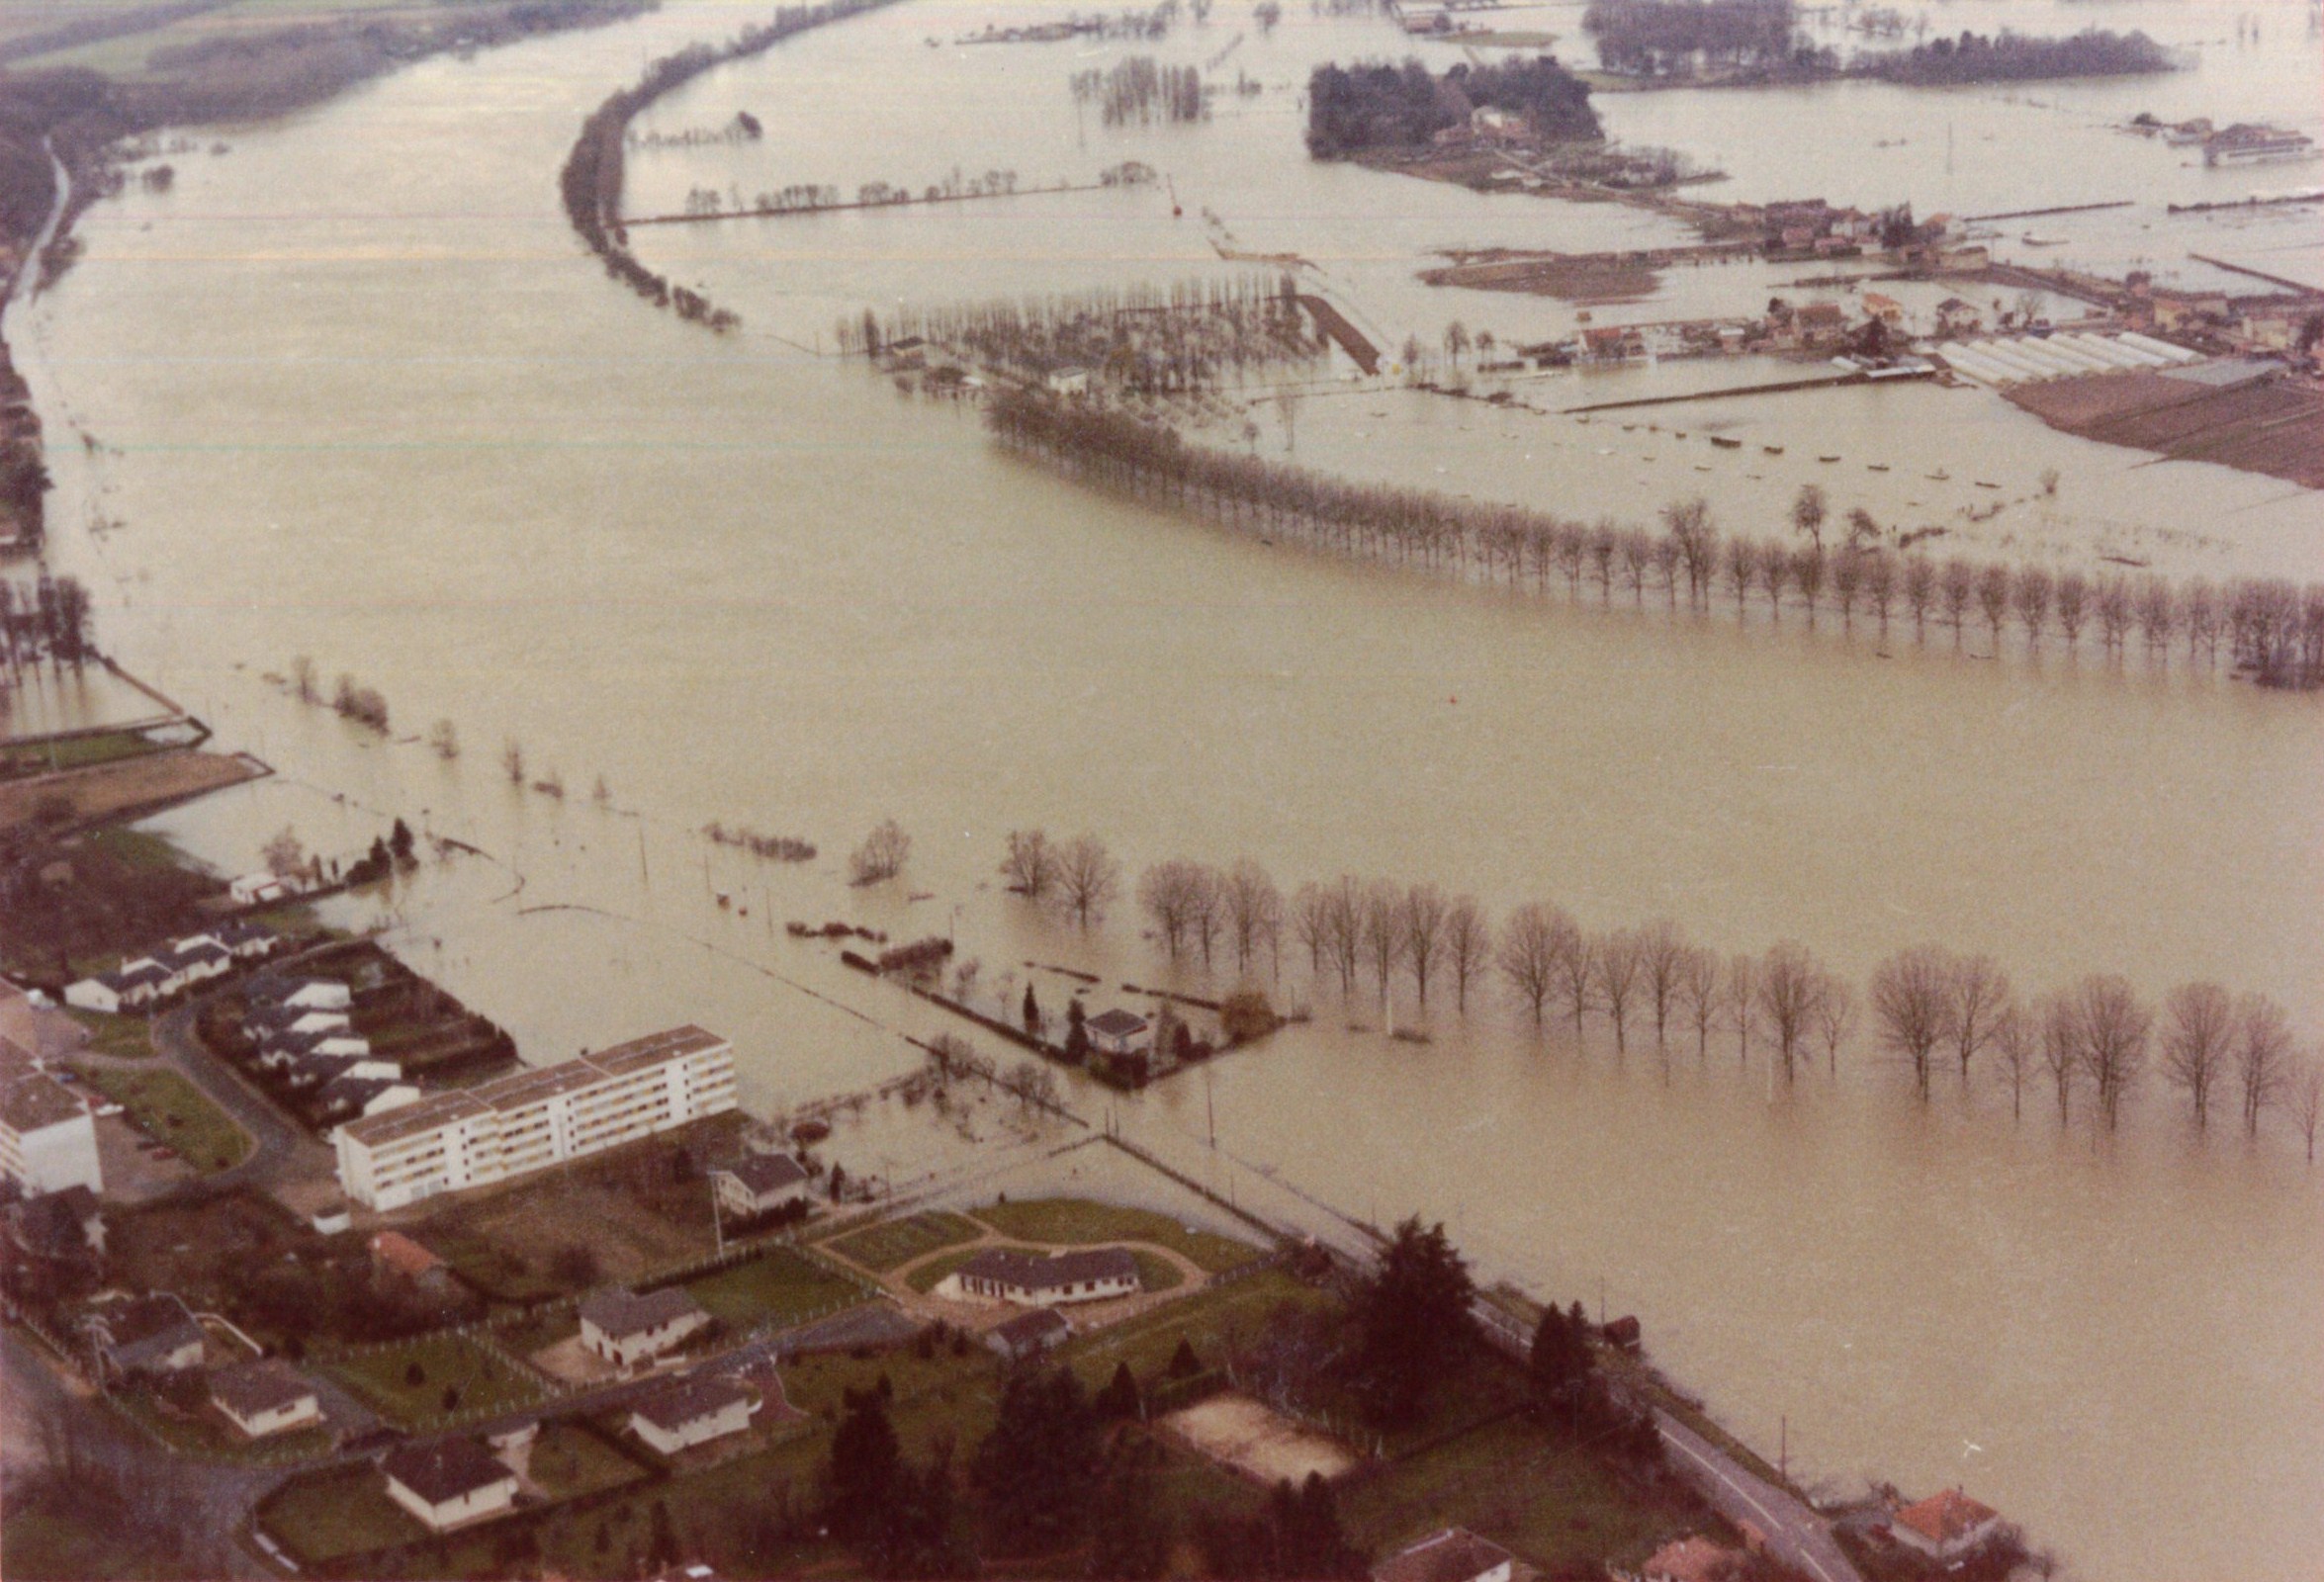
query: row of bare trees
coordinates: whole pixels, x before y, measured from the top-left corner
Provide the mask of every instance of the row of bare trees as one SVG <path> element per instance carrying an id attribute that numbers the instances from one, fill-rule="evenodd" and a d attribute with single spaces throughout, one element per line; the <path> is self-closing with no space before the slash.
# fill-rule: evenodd
<path id="1" fill-rule="evenodd" d="M 2017 567 L 1884 545 L 1884 528 L 1859 506 L 1834 523 L 1821 490 L 1809 485 L 1794 502 L 1782 541 L 1722 533 L 1701 497 L 1672 501 L 1654 529 L 1337 479 L 1292 465 L 1189 445 L 1166 425 L 1030 391 L 1010 391 L 992 400 L 987 420 L 998 439 L 1091 482 L 1160 499 L 1245 532 L 1298 539 L 1317 549 L 1543 593 L 1562 581 L 1569 598 L 1705 610 L 1730 600 L 1739 615 L 1762 606 L 1771 620 L 1835 618 L 1844 630 L 1875 621 L 1884 633 L 1907 618 L 1923 639 L 1931 625 L 1950 629 L 1957 647 L 1980 631 L 1994 652 L 2011 636 L 2031 652 L 2058 643 L 2071 652 L 2093 637 L 2112 657 L 2138 644 L 2157 661 L 2180 650 L 2190 665 L 2226 662 L 2273 686 L 2324 686 L 2324 583 L 2301 586 L 2281 578 L 2179 579 Z"/>
<path id="2" fill-rule="evenodd" d="M 1918 945 L 1891 956 L 1873 971 L 1867 997 L 1793 940 L 1759 954 L 1720 955 L 1665 920 L 1592 934 L 1555 904 L 1523 903 L 1496 926 L 1475 896 L 1348 876 L 1284 893 L 1261 864 L 1246 857 L 1224 867 L 1177 857 L 1147 866 L 1135 885 L 1135 904 L 1169 958 L 1281 977 L 1286 942 L 1305 952 L 1311 978 L 1387 1002 L 1408 984 L 1421 1008 L 1448 988 L 1464 1016 L 1473 991 L 1495 979 L 1538 1026 L 1557 1013 L 1581 1032 L 1591 1016 L 1602 1017 L 1619 1053 L 1650 1027 L 1657 1051 L 1690 1041 L 1706 1061 L 1716 1038 L 1734 1037 L 1738 1063 L 1747 1063 L 1756 1039 L 1787 1083 L 1818 1058 L 1833 1073 L 1868 1010 L 1872 1037 L 1927 1100 L 1940 1071 L 1956 1071 L 1964 1090 L 1980 1070 L 2008 1087 L 2016 1116 L 2028 1084 L 2047 1084 L 2066 1123 L 2079 1093 L 2089 1093 L 2097 1119 L 2111 1130 L 2154 1063 L 2205 1129 L 2215 1106 L 2233 1098 L 2245 1134 L 2256 1137 L 2268 1110 L 2282 1108 L 2312 1146 L 2324 1096 L 2324 1053 L 2303 1061 L 2285 1010 L 2269 998 L 2199 982 L 2173 989 L 2158 1012 L 2119 976 L 2100 974 L 2028 1001 L 1992 957 Z M 1012 890 L 1091 924 L 1117 891 L 1118 867 L 1092 835 L 1057 846 L 1039 829 L 1011 832 L 1001 870 Z"/>
<path id="3" fill-rule="evenodd" d="M 42 659 L 78 667 L 95 651 L 91 642 L 92 602 L 85 585 L 72 575 L 52 576 L 45 570 L 28 585 L 0 575 L 0 671 L 11 671 Z"/>

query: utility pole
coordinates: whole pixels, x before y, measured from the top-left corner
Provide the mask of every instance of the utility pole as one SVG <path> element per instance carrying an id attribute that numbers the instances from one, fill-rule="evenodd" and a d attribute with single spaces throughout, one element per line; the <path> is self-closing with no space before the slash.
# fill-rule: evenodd
<path id="1" fill-rule="evenodd" d="M 1788 1484 L 1788 1416 L 1780 1417 L 1779 1461 L 1779 1479 Z"/>

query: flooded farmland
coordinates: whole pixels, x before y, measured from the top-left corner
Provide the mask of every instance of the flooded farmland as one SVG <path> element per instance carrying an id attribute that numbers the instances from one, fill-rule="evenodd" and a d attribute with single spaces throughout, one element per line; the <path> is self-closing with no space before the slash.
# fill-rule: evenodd
<path id="1" fill-rule="evenodd" d="M 236 871 L 286 823 L 315 849 L 355 849 L 394 814 L 473 846 L 376 900 L 338 902 L 544 1060 L 682 1019 L 733 1035 L 752 1106 L 774 1110 L 901 1072 L 939 1014 L 781 935 L 790 917 L 955 935 L 993 971 L 1045 959 L 1150 984 L 1162 969 L 1126 901 L 1090 936 L 1026 912 L 993 874 L 1008 829 L 1095 830 L 1125 863 L 1254 855 L 1283 882 L 1369 872 L 1476 892 L 1493 910 L 1554 898 L 1595 928 L 1669 917 L 1725 952 L 1795 938 L 1852 977 L 1914 941 L 1991 951 L 2026 989 L 2118 970 L 2151 995 L 2193 976 L 2276 995 L 2310 1041 L 2324 1028 L 2323 716 L 2313 700 L 2099 659 L 1979 664 L 1949 649 L 1583 610 L 1305 557 L 1074 487 L 995 452 L 970 409 L 909 400 L 829 351 L 836 318 L 871 307 L 1151 281 L 1225 267 L 1216 248 L 1304 253 L 1348 311 L 1386 344 L 1460 316 L 1521 339 L 1569 323 L 1567 305 L 1419 286 L 1432 246 L 1612 247 L 1672 238 L 1667 220 L 1306 163 L 1294 101 L 1311 60 L 1405 48 L 1382 20 L 1290 18 L 1270 41 L 1221 14 L 1155 52 L 1250 71 L 1264 90 L 1194 128 L 1077 132 L 1065 80 L 1084 46 L 955 46 L 957 33 L 1031 10 L 901 4 L 708 75 L 653 112 L 664 131 L 760 114 L 767 142 L 633 155 L 632 213 L 681 208 L 691 187 L 938 180 L 952 165 L 1078 181 L 1128 157 L 1169 171 L 1174 193 L 1036 194 L 951 209 L 640 230 L 641 257 L 743 313 L 743 333 L 718 339 L 641 308 L 573 243 L 552 180 L 580 119 L 648 56 L 734 27 L 737 8 L 701 3 L 594 34 L 424 64 L 279 127 L 222 130 L 232 148 L 86 216 L 87 258 L 9 325 L 53 438 L 55 562 L 96 588 L 107 649 L 279 773 L 159 821 L 197 854 Z M 1922 1107 L 1867 1046 L 1781 1094 L 1760 1065 L 1539 1036 L 1495 995 L 1469 1016 L 1348 1006 L 1290 952 L 1275 992 L 1316 1018 L 1215 1068 L 1216 1155 L 1200 1086 L 1069 1098 L 1242 1192 L 1294 1186 L 1359 1216 L 1442 1216 L 1489 1274 L 1640 1314 L 1655 1356 L 1756 1444 L 1787 1422 L 1794 1463 L 1831 1486 L 1966 1484 L 2098 1578 L 2274 1575 L 2324 1547 L 2321 1195 L 2289 1132 L 2195 1140 L 2158 1088 L 2107 1141 L 1983 1084 Z M 1313 466 L 1640 519 L 1672 493 L 1701 491 L 1734 524 L 1773 515 L 1821 450 L 1941 464 L 1935 435 L 2025 490 L 2043 466 L 2064 473 L 2044 554 L 2103 551 L 2318 574 L 2317 495 L 2053 436 L 1983 391 L 1795 395 L 1737 418 L 1787 449 L 1761 479 L 1649 433 L 1385 392 L 1316 397 L 1260 442 Z M 1842 200 L 2014 208 L 2120 195 L 2105 178 L 2161 151 L 2105 132 L 2070 184 L 2025 165 L 1925 192 L 1950 114 L 1956 145 L 2146 104 L 2318 122 L 2283 84 L 2318 45 L 2286 7 L 2270 50 L 2154 84 L 1927 97 L 1848 86 L 1910 121 L 1914 164 L 1746 164 L 1751 140 L 1700 130 L 1780 118 L 1759 95 L 1605 97 L 1610 129 L 1728 165 L 1743 197 L 1808 186 Z M 303 654 L 387 695 L 393 736 L 369 738 L 263 679 Z M 848 890 L 844 852 L 886 815 L 915 834 L 908 889 Z M 1677 275 L 1654 315 L 1768 295 L 1762 267 Z M 713 819 L 813 839 L 814 863 L 762 864 L 692 834 Z M 2303 210 L 2236 235 L 2280 260 L 2317 239 Z M 2174 26 L 2156 7 L 2073 6 L 2055 25 Z M 510 739 L 563 799 L 510 785 L 497 760 Z M 1853 474 L 1870 504 L 1903 515 L 1919 494 Z M 2093 229 L 2092 261 L 2163 244 Z M 443 717 L 466 747 L 446 762 L 418 739 Z M 1590 382 L 1654 391 L 1682 369 Z"/>

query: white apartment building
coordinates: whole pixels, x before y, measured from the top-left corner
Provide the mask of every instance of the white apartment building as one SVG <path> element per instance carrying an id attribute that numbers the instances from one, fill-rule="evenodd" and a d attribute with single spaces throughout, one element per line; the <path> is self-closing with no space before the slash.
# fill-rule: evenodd
<path id="1" fill-rule="evenodd" d="M 93 1117 L 86 1103 L 73 1091 L 47 1074 L 39 1060 L 10 1039 L 0 1037 L 0 1171 L 30 1196 L 82 1186 L 99 1194 L 103 1191 L 102 1171 Z"/>
<path id="2" fill-rule="evenodd" d="M 697 1026 L 686 1025 L 549 1067 L 526 1070 L 477 1087 L 442 1094 L 343 1124 L 334 1134 L 341 1186 L 347 1197 L 376 1211 L 395 1208 L 440 1192 L 487 1185 L 643 1138 L 736 1106 L 736 1083 L 731 1043 Z"/>

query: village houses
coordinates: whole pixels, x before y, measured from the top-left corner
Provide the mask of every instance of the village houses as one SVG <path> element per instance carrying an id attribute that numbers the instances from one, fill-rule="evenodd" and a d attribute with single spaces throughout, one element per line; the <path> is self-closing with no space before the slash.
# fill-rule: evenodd
<path id="1" fill-rule="evenodd" d="M 320 1423 L 323 1417 L 315 1387 L 292 1365 L 278 1360 L 266 1359 L 221 1369 L 210 1377 L 211 1401 L 246 1439 L 255 1440 Z"/>
<path id="2" fill-rule="evenodd" d="M 597 1291 L 581 1299 L 579 1310 L 581 1343 L 585 1349 L 624 1370 L 674 1349 L 710 1323 L 710 1317 L 683 1288 L 672 1286 L 642 1296 L 619 1286 Z"/>
<path id="3" fill-rule="evenodd" d="M 387 1495 L 432 1531 L 439 1534 L 500 1515 L 513 1508 L 519 1484 L 515 1473 L 472 1439 L 453 1438 L 422 1446 L 407 1446 L 392 1451 L 381 1461 Z"/>
<path id="4" fill-rule="evenodd" d="M 647 1397 L 632 1407 L 628 1426 L 641 1440 L 665 1457 L 748 1430 L 760 1401 L 745 1385 L 723 1377 L 704 1375 L 686 1379 Z"/>

